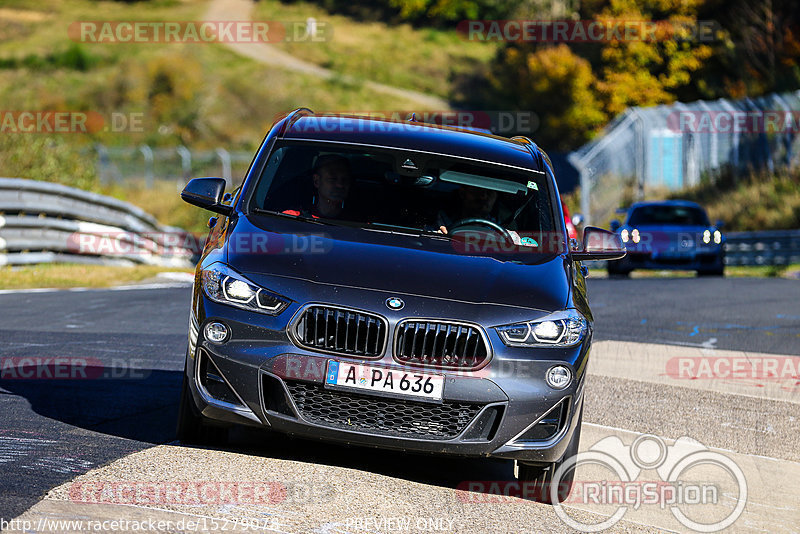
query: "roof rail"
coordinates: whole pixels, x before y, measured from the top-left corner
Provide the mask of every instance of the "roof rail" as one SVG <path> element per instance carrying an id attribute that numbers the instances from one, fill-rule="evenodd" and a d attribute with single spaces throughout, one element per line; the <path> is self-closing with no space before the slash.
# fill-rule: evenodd
<path id="1" fill-rule="evenodd" d="M 537 144 L 529 138 L 525 136 L 516 136 L 509 139 L 525 144 L 534 159 L 543 169 L 547 163 L 549 166 L 549 158 Z"/>
<path id="2" fill-rule="evenodd" d="M 515 136 L 509 139 L 520 142 L 527 145 L 535 145 L 535 143 L 529 138 L 525 136 Z"/>
<path id="3" fill-rule="evenodd" d="M 314 113 L 311 109 L 302 107 L 289 112 L 284 120 L 284 122 L 277 134 L 278 137 L 282 137 L 287 129 L 291 127 L 298 119 L 304 116 L 310 115 L 314 115 Z"/>

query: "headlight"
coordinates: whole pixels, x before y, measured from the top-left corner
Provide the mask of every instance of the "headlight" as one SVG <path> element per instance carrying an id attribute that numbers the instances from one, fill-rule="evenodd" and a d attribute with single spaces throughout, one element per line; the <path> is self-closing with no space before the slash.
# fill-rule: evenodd
<path id="1" fill-rule="evenodd" d="M 717 244 L 721 244 L 722 235 L 721 234 L 718 230 L 715 230 L 713 234 L 714 243 Z"/>
<path id="2" fill-rule="evenodd" d="M 640 241 L 640 234 L 638 230 L 639 229 L 633 229 L 631 232 L 631 240 L 635 243 L 639 243 Z"/>
<path id="3" fill-rule="evenodd" d="M 703 236 L 702 238 L 704 243 L 706 244 L 710 243 L 711 239 L 711 234 L 710 230 L 706 230 L 703 232 Z"/>
<path id="4" fill-rule="evenodd" d="M 553 313 L 543 318 L 534 321 L 498 327 L 496 329 L 500 337 L 505 344 L 511 346 L 521 346 L 528 347 L 545 346 L 566 347 L 576 345 L 584 338 L 588 329 L 588 321 L 576 310 L 569 309 Z"/>
<path id="5" fill-rule="evenodd" d="M 620 236 L 623 242 L 624 243 L 626 243 L 628 241 L 629 237 L 629 233 L 627 229 L 623 229 L 621 232 Z"/>
<path id="6" fill-rule="evenodd" d="M 248 280 L 242 275 L 229 267 L 219 263 L 215 263 L 201 273 L 202 286 L 205 293 L 210 299 L 216 302 L 233 306 L 243 309 L 271 315 L 279 315 L 288 305 L 288 300 L 264 288 L 259 287 Z"/>

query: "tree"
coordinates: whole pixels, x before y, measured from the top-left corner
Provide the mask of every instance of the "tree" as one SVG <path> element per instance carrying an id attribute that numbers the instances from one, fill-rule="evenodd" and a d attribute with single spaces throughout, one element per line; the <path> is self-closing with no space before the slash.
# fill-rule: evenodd
<path id="1" fill-rule="evenodd" d="M 603 45 L 596 70 L 599 75 L 598 89 L 605 111 L 612 116 L 622 112 L 630 106 L 649 106 L 676 101 L 678 91 L 691 84 L 693 73 L 701 70 L 713 51 L 698 28 L 705 29 L 697 20 L 696 2 L 677 0 L 654 0 L 649 2 L 639 3 L 628 0 L 612 0 L 594 19 L 607 24 L 642 21 L 655 21 L 655 31 L 649 34 L 644 32 L 636 39 L 612 39 Z"/>
<path id="2" fill-rule="evenodd" d="M 534 111 L 538 115 L 540 123 L 535 138 L 547 148 L 567 150 L 586 141 L 608 118 L 601 108 L 597 98 L 592 70 L 588 61 L 577 56 L 564 44 L 532 50 L 527 46 L 513 44 L 501 50 L 495 62 L 496 68 L 489 75 L 490 84 L 501 100 L 515 109 Z"/>

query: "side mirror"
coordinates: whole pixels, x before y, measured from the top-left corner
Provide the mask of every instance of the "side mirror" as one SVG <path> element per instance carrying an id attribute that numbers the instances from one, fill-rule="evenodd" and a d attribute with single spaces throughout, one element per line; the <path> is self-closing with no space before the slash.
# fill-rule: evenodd
<path id="1" fill-rule="evenodd" d="M 716 228 L 717 229 L 719 230 L 723 228 L 725 223 L 721 220 L 717 220 L 714 224 Z"/>
<path id="2" fill-rule="evenodd" d="M 612 220 L 610 223 L 610 228 L 612 232 L 616 232 L 620 227 L 621 225 L 620 221 L 616 220 Z"/>
<path id="3" fill-rule="evenodd" d="M 232 212 L 232 207 L 223 203 L 223 197 L 226 181 L 221 178 L 210 178 L 197 178 L 190 180 L 181 193 L 181 198 L 188 203 L 224 215 L 228 215 Z"/>
<path id="4" fill-rule="evenodd" d="M 584 229 L 583 240 L 583 250 L 572 252 L 571 255 L 574 260 L 611 260 L 620 259 L 624 257 L 626 253 L 626 249 L 619 235 L 604 229 L 589 226 Z"/>

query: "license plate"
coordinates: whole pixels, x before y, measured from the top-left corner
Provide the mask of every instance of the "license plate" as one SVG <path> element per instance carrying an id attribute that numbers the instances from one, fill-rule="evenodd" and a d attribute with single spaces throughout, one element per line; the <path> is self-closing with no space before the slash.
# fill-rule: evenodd
<path id="1" fill-rule="evenodd" d="M 385 367 L 381 367 L 328 360 L 325 383 L 326 387 L 341 389 L 367 391 L 379 393 L 387 396 L 402 397 L 413 397 L 423 400 L 438 402 L 442 400 L 444 384 L 444 375 L 432 374 Z"/>

